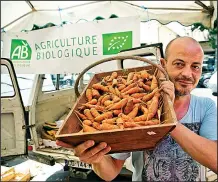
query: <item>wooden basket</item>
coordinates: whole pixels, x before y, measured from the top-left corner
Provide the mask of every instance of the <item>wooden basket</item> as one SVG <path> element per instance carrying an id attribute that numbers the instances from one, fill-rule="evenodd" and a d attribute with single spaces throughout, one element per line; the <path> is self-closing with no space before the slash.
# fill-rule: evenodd
<path id="1" fill-rule="evenodd" d="M 97 143 L 102 142 L 106 142 L 111 148 L 110 153 L 123 152 L 140 150 L 147 149 L 153 149 L 163 138 L 165 136 L 176 127 L 177 119 L 173 107 L 173 105 L 167 94 L 163 94 L 163 108 L 161 118 L 161 122 L 164 121 L 164 123 L 157 125 L 147 126 L 143 126 L 135 128 L 131 128 L 119 129 L 108 131 L 99 131 L 92 133 L 83 133 L 79 132 L 82 128 L 80 122 L 74 112 L 81 104 L 86 102 L 86 98 L 85 93 L 86 89 L 90 88 L 95 83 L 100 81 L 104 76 L 111 75 L 113 71 L 107 72 L 96 74 L 94 76 L 90 81 L 86 88 L 85 88 L 80 96 L 78 89 L 75 89 L 76 94 L 79 98 L 59 129 L 56 135 L 56 139 L 57 139 L 75 146 L 85 141 L 89 140 L 93 140 Z M 160 77 L 161 78 L 169 79 L 164 69 L 158 65 L 144 58 L 136 56 L 117 56 L 102 60 L 96 63 L 91 65 L 84 70 L 81 74 L 83 74 L 90 69 L 95 66 L 104 62 L 115 60 L 119 60 L 132 59 L 147 62 L 153 66 L 148 66 L 128 69 L 122 70 L 117 70 L 118 75 L 128 74 L 130 72 L 134 71 L 147 70 L 151 74 L 155 74 L 159 82 L 161 81 Z M 76 81 L 77 86 L 75 87 L 77 88 L 80 78 L 78 77 Z"/>

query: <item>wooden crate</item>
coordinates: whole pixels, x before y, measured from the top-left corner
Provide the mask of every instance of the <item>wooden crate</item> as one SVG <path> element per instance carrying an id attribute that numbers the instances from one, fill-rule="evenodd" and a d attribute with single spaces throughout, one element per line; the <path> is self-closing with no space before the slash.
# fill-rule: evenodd
<path id="1" fill-rule="evenodd" d="M 153 149 L 162 139 L 165 136 L 176 127 L 177 119 L 173 107 L 172 103 L 167 95 L 163 93 L 163 108 L 162 112 L 161 121 L 165 121 L 164 124 L 155 125 L 149 126 L 143 126 L 135 128 L 130 128 L 120 129 L 109 131 L 98 131 L 94 133 L 78 133 L 82 129 L 79 121 L 74 112 L 82 103 L 87 103 L 86 99 L 85 92 L 87 88 L 91 88 L 93 84 L 100 81 L 104 76 L 111 75 L 112 72 L 105 72 L 103 73 L 95 74 L 87 86 L 83 91 L 81 95 L 61 126 L 58 131 L 56 135 L 56 139 L 76 146 L 81 143 L 88 140 L 93 140 L 97 143 L 105 141 L 111 148 L 110 153 L 123 152 L 140 150 L 147 149 Z M 130 72 L 135 71 L 139 71 L 145 69 L 151 74 L 155 74 L 158 80 L 160 76 L 164 77 L 162 73 L 153 66 L 148 66 L 144 67 L 140 67 L 117 71 L 118 75 L 128 74 Z"/>

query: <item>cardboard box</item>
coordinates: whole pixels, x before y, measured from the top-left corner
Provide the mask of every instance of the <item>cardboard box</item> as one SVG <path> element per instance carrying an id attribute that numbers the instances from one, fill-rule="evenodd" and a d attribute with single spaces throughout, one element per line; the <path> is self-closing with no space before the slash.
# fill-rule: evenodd
<path id="1" fill-rule="evenodd" d="M 93 84 L 100 81 L 104 77 L 111 74 L 113 72 L 105 72 L 103 73 L 95 74 L 87 86 L 83 91 L 81 95 L 61 126 L 58 131 L 56 135 L 56 139 L 57 139 L 75 146 L 87 140 L 93 140 L 97 143 L 101 142 L 105 142 L 112 147 L 110 153 L 133 151 L 147 149 L 153 149 L 162 139 L 165 136 L 172 130 L 176 127 L 176 123 L 177 121 L 176 117 L 171 100 L 169 98 L 167 94 L 163 94 L 163 106 L 161 119 L 160 119 L 163 124 L 147 126 L 143 126 L 135 128 L 131 128 L 119 129 L 108 131 L 99 131 L 91 133 L 82 133 L 80 132 L 82 128 L 80 122 L 74 112 L 82 103 L 87 103 L 86 99 L 85 92 L 87 88 L 91 88 Z M 163 73 L 153 66 L 147 66 L 145 67 L 141 67 L 122 70 L 117 71 L 118 75 L 128 74 L 128 73 L 133 71 L 148 70 L 148 73 L 155 74 L 159 81 L 159 77 L 163 77 Z"/>

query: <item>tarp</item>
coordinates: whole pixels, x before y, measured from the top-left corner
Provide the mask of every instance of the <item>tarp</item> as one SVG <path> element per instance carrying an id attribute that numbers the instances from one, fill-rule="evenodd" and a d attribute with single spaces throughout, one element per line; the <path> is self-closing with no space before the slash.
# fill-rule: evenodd
<path id="1" fill-rule="evenodd" d="M 42 26 L 49 22 L 56 24 L 61 24 L 61 22 L 66 21 L 70 23 L 76 23 L 82 21 L 93 21 L 96 17 L 100 16 L 106 19 L 110 17 L 113 13 L 119 17 L 139 16 L 141 21 L 158 20 L 160 23 L 165 24 L 174 21 L 176 21 L 186 26 L 190 25 L 196 22 L 200 22 L 206 26 L 210 26 L 213 14 L 209 14 L 209 9 L 214 6 L 216 15 L 217 13 L 216 7 L 217 5 L 217 1 L 202 1 L 207 8 L 205 9 L 193 1 L 97 1 L 99 2 L 93 1 L 1 1 L 1 27 L 6 31 L 18 32 L 24 29 L 32 29 L 33 23 Z M 17 22 L 16 19 L 20 19 Z M 10 23 L 14 21 L 14 23 Z"/>

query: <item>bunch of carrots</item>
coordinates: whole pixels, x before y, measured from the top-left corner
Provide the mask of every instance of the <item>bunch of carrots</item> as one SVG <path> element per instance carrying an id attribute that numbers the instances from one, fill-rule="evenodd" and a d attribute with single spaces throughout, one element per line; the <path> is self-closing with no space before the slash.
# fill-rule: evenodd
<path id="1" fill-rule="evenodd" d="M 136 72 L 131 72 L 126 75 L 120 75 L 119 76 L 117 72 L 113 72 L 111 75 L 103 77 L 101 81 L 92 85 L 90 89 L 89 87 L 85 92 L 87 103 L 83 103 L 78 109 L 74 111 L 81 123 L 83 128 L 83 132 L 93 132 L 97 131 L 130 128 L 151 125 L 155 125 L 160 124 L 160 112 L 161 114 L 160 105 L 160 89 L 158 89 L 158 82 L 156 76 L 150 74 L 145 70 Z"/>

